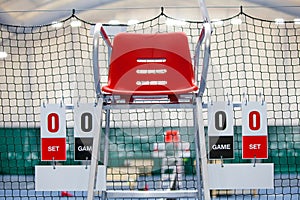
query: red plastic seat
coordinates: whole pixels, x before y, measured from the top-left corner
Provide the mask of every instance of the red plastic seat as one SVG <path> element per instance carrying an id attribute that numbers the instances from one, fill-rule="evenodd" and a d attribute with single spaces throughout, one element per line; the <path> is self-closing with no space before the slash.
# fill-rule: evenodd
<path id="1" fill-rule="evenodd" d="M 185 34 L 176 32 L 176 33 L 139 34 L 135 33 L 121 33 L 116 35 L 114 39 L 108 78 L 108 85 L 102 87 L 102 91 L 109 94 L 130 95 L 175 95 L 188 93 L 199 90 L 198 88 L 194 83 L 194 73 L 187 38 Z"/>

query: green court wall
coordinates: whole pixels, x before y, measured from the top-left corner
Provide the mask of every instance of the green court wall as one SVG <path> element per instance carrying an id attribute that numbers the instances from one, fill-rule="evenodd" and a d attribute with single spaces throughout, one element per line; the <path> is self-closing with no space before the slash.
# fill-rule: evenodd
<path id="1" fill-rule="evenodd" d="M 152 157 L 151 153 L 153 149 L 153 143 L 158 142 L 164 142 L 164 132 L 170 129 L 179 130 L 181 136 L 181 140 L 187 142 L 191 142 L 191 158 L 184 158 L 185 173 L 194 173 L 193 165 L 195 156 L 193 143 L 194 137 L 194 129 L 191 127 L 161 127 L 159 128 L 118 128 L 110 129 L 110 134 L 109 138 L 110 146 L 109 166 L 114 167 L 124 166 L 126 160 L 139 159 L 154 159 L 153 173 L 157 172 L 161 163 L 160 159 Z M 40 161 L 40 128 L 0 128 L 0 174 L 34 174 L 34 165 L 48 165 L 52 163 Z M 300 173 L 300 126 L 268 126 L 269 144 L 269 159 L 257 161 L 259 162 L 274 163 L 275 169 L 275 173 Z M 235 158 L 231 160 L 227 160 L 224 162 L 235 163 L 251 162 L 251 160 L 244 160 L 241 158 L 242 150 L 241 127 L 237 125 L 234 129 L 235 134 L 234 138 L 235 152 Z M 74 160 L 74 146 L 73 129 L 69 128 L 67 131 L 67 161 L 60 164 L 80 164 L 82 163 Z M 143 136 L 138 136 L 140 132 Z M 103 135 L 102 140 L 103 143 Z"/>

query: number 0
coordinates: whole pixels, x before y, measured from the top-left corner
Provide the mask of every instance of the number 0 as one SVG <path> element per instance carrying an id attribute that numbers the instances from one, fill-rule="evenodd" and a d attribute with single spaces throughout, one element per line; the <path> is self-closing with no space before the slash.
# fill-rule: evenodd
<path id="1" fill-rule="evenodd" d="M 226 114 L 224 111 L 217 111 L 215 114 L 215 128 L 220 131 L 223 130 L 225 130 L 227 125 Z"/>
<path id="2" fill-rule="evenodd" d="M 83 132 L 90 132 L 92 129 L 92 114 L 90 113 L 86 113 L 88 112 L 84 113 L 81 116 L 81 128 Z"/>
<path id="3" fill-rule="evenodd" d="M 249 126 L 250 130 L 255 131 L 259 130 L 261 126 L 260 121 L 261 121 L 260 118 L 260 113 L 257 111 L 251 111 L 249 114 Z"/>
<path id="4" fill-rule="evenodd" d="M 50 113 L 47 118 L 48 124 L 48 131 L 52 133 L 54 133 L 58 131 L 59 129 L 59 115 L 56 113 Z"/>

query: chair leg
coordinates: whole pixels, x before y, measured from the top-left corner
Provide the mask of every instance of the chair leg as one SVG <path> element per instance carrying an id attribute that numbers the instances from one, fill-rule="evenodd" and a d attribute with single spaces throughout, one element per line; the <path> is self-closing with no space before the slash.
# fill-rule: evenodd
<path id="1" fill-rule="evenodd" d="M 195 162 L 196 174 L 197 187 L 198 195 L 198 200 L 200 200 L 202 198 L 201 177 L 200 160 L 200 150 L 199 137 L 197 125 L 196 118 L 197 120 L 197 115 L 195 109 L 194 112 L 194 116 L 195 138 L 195 146 L 196 158 Z"/>
<path id="2" fill-rule="evenodd" d="M 204 199 L 207 200 L 211 200 L 210 195 L 208 171 L 207 155 L 206 146 L 203 117 L 202 108 L 202 98 L 197 96 L 196 101 L 196 107 L 195 116 L 197 131 L 197 137 L 194 139 L 197 141 L 195 141 L 197 149 L 196 149 L 198 156 L 196 157 L 200 157 L 200 160 L 199 160 L 201 168 L 202 182 L 204 194 Z M 199 185 L 198 188 L 200 188 Z M 199 164 L 198 162 L 197 165 Z"/>
<path id="3" fill-rule="evenodd" d="M 90 170 L 88 188 L 88 192 L 87 199 L 89 200 L 93 200 L 94 196 L 95 180 L 97 176 L 98 161 L 99 153 L 100 142 L 101 134 L 102 131 L 100 127 L 100 131 L 99 133 L 94 135 L 93 142 L 92 152 Z M 104 99 L 100 98 L 98 103 L 101 108 L 103 107 L 103 100 Z M 100 114 L 100 124 L 101 126 L 102 118 L 102 114 Z"/>

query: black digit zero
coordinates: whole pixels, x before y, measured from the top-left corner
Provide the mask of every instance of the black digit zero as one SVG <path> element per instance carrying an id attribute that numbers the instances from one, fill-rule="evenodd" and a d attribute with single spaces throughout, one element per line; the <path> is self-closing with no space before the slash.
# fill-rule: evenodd
<path id="1" fill-rule="evenodd" d="M 83 132 L 90 132 L 92 129 L 92 114 L 90 113 L 86 112 L 82 114 L 81 117 L 81 128 Z"/>
<path id="2" fill-rule="evenodd" d="M 215 114 L 215 128 L 220 131 L 222 131 L 226 129 L 227 125 L 226 113 L 223 111 L 217 111 Z"/>

